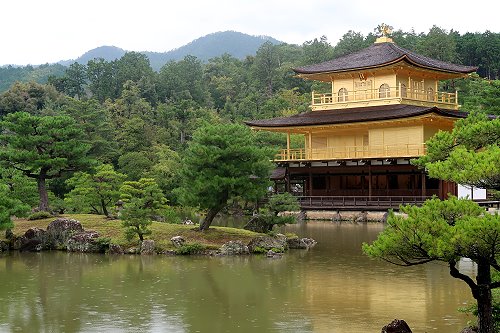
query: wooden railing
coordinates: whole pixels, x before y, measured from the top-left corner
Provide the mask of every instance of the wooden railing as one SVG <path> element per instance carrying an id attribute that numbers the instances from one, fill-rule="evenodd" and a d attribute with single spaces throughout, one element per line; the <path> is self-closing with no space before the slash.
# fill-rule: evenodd
<path id="1" fill-rule="evenodd" d="M 351 146 L 341 147 L 333 147 L 318 149 L 308 149 L 304 148 L 294 149 L 282 149 L 275 157 L 275 161 L 291 161 L 314 160 L 333 160 L 369 158 L 381 158 L 404 157 L 416 157 L 424 155 L 426 150 L 424 142 L 423 144 L 384 145 Z"/>
<path id="2" fill-rule="evenodd" d="M 432 102 L 439 104 L 444 104 L 456 107 L 458 104 L 457 92 L 453 93 L 428 91 L 414 89 L 410 89 L 400 86 L 396 87 L 390 87 L 381 90 L 380 88 L 351 91 L 344 90 L 343 92 L 329 93 L 320 93 L 312 92 L 312 107 L 317 106 L 333 104 L 343 104 L 353 102 L 364 102 L 376 100 L 386 100 L 395 98 L 399 98 L 408 100 Z"/>
<path id="3" fill-rule="evenodd" d="M 370 197 L 366 196 L 302 196 L 297 198 L 302 209 L 380 209 L 397 208 L 401 205 L 411 204 L 416 205 L 420 205 L 426 200 L 432 198 L 429 196 L 374 196 Z"/>

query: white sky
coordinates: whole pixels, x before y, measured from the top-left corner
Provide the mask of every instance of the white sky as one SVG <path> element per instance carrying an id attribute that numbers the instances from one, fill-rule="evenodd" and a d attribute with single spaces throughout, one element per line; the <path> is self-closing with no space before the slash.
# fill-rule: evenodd
<path id="1" fill-rule="evenodd" d="M 104 45 L 112 45 L 131 51 L 153 51 L 164 52 L 181 46 L 197 38 L 213 32 L 232 30 L 254 35 L 267 35 L 288 43 L 301 44 L 308 40 L 325 35 L 333 46 L 345 32 L 351 29 L 366 35 L 382 22 L 405 31 L 427 32 L 434 24 L 448 30 L 453 29 L 461 33 L 490 31 L 500 33 L 500 0 L 467 1 L 463 0 L 370 0 L 366 1 L 356 0 L 185 0 L 98 0 L 2 0 L 0 4 L 0 65 L 11 64 L 39 64 L 77 58 L 88 50 Z"/>

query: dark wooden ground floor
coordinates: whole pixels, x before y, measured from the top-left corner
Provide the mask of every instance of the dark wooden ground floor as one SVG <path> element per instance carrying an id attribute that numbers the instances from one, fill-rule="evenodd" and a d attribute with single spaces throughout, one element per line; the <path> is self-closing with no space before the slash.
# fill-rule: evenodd
<path id="1" fill-rule="evenodd" d="M 434 195 L 442 199 L 446 198 L 449 194 L 457 195 L 457 184 L 430 178 L 421 170 L 410 164 L 408 160 L 385 160 L 383 161 L 358 161 L 339 163 L 291 163 L 281 164 L 272 177 L 275 183 L 275 192 L 289 192 L 301 198 L 301 205 L 310 209 L 329 207 L 333 209 L 340 207 L 348 208 L 366 206 L 364 207 L 397 208 L 402 203 L 420 203 Z"/>

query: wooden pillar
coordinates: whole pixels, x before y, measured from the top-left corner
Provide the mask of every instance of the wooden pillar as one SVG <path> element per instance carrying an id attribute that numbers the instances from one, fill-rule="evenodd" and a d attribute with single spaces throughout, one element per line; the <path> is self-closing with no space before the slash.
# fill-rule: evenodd
<path id="1" fill-rule="evenodd" d="M 290 178 L 289 167 L 287 164 L 285 172 L 285 182 L 286 192 L 290 193 L 291 192 L 290 183 Z"/>
<path id="2" fill-rule="evenodd" d="M 426 176 L 425 171 L 422 171 L 421 176 L 422 180 L 421 178 L 421 193 L 422 191 L 421 195 L 423 196 L 426 196 Z"/>
<path id="3" fill-rule="evenodd" d="M 369 195 L 370 200 L 372 196 L 372 179 L 371 166 L 371 162 L 370 162 L 368 170 L 369 174 L 368 173 L 368 178 L 369 194 Z"/>
<path id="4" fill-rule="evenodd" d="M 309 196 L 312 196 L 313 190 L 312 173 L 312 169 L 310 165 L 309 167 L 309 185 L 308 183 L 309 191 Z"/>
<path id="5" fill-rule="evenodd" d="M 308 157 L 310 159 L 312 159 L 312 134 L 310 130 L 308 133 L 309 152 Z"/>
<path id="6" fill-rule="evenodd" d="M 287 132 L 287 160 L 290 160 L 290 134 L 291 133 Z"/>

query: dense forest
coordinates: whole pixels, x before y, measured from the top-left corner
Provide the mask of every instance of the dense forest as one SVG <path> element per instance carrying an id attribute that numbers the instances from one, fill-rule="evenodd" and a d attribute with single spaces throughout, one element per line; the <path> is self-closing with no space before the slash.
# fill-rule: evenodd
<path id="1" fill-rule="evenodd" d="M 44 67 L 16 69 L 25 73 L 31 82 L 17 82 L 0 95 L 0 120 L 4 120 L 2 128 L 14 131 L 5 124 L 26 122 L 42 121 L 47 131 L 61 131 L 68 141 L 78 138 L 86 159 L 68 167 L 49 172 L 47 179 L 51 208 L 55 210 L 89 212 L 99 210 L 78 200 L 75 190 L 83 179 L 75 177 L 75 171 L 85 172 L 89 175 L 99 172 L 98 165 L 109 165 L 128 181 L 137 181 L 144 178 L 154 179 L 171 204 L 176 204 L 183 154 L 196 129 L 205 124 L 241 123 L 245 120 L 294 115 L 308 110 L 311 90 L 323 89 L 320 84 L 296 78 L 291 68 L 324 61 L 350 53 L 371 45 L 376 37 L 375 32 L 366 36 L 349 30 L 334 47 L 324 36 L 299 45 L 264 43 L 254 55 L 239 59 L 228 54 L 212 58 L 206 62 L 189 55 L 178 61 L 170 61 L 158 71 L 153 70 L 146 55 L 130 51 L 117 60 L 92 59 L 86 65 L 74 63 L 56 75 L 48 76 L 46 84 L 39 84 L 33 73 L 42 71 Z M 463 79 L 442 83 L 442 90 L 458 91 L 463 110 L 500 114 L 500 34 L 490 32 L 461 34 L 434 26 L 426 33 L 394 31 L 392 37 L 397 45 L 440 60 L 479 67 L 476 75 Z M 37 186 L 34 177 L 28 177 L 17 170 L 3 167 L 0 173 L 0 182 L 7 185 L 12 195 L 31 207 L 37 206 Z M 266 145 L 278 147 L 284 145 L 284 138 L 276 134 L 260 133 L 257 139 Z M 15 76 L 15 68 L 3 68 L 1 74 L 11 71 Z M 39 170 L 48 161 L 37 161 Z M 25 113 L 16 118 L 11 115 L 21 111 Z M 51 165 L 62 163 L 59 159 L 53 159 Z M 8 144 L 0 139 L 1 146 Z"/>

